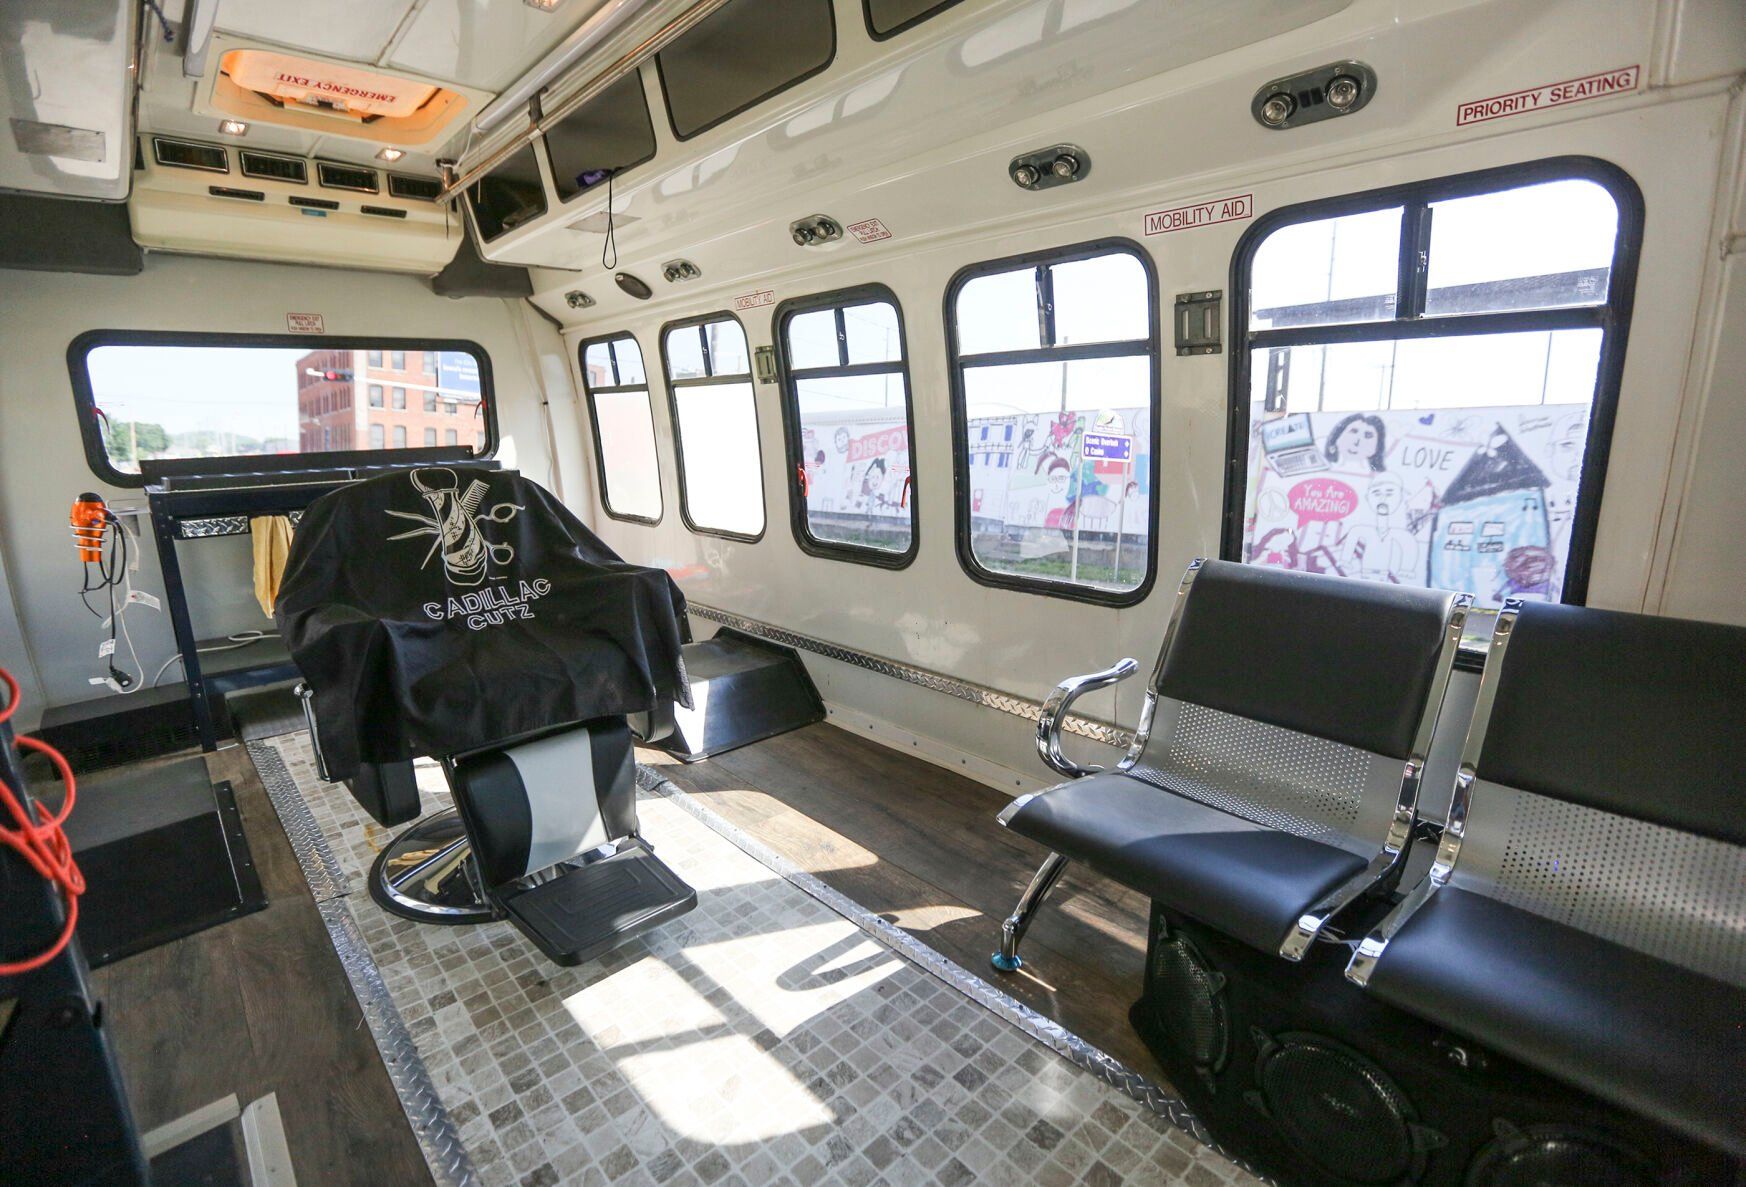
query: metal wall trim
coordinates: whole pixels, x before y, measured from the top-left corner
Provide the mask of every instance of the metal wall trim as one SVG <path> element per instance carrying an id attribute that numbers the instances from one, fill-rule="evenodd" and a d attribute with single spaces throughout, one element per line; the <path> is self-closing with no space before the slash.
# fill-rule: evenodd
<path id="1" fill-rule="evenodd" d="M 324 924 L 343 967 L 437 1187 L 480 1187 L 480 1180 L 424 1062 L 346 903 L 351 889 L 279 752 L 266 740 L 249 741 L 246 746 L 308 882 Z"/>
<path id="2" fill-rule="evenodd" d="M 774 642 L 884 675 L 1035 723 L 1041 718 L 1042 703 L 952 676 L 867 653 L 698 603 L 688 604 L 689 614 Z M 1071 714 L 1064 721 L 1062 731 L 1090 739 L 1123 750 L 1132 742 L 1132 732 L 1112 723 Z"/>

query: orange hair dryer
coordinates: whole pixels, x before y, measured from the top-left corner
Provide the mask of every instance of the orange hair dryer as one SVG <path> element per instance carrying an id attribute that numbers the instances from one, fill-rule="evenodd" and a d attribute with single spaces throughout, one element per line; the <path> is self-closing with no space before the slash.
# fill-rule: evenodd
<path id="1" fill-rule="evenodd" d="M 81 561 L 91 562 L 100 560 L 103 540 L 109 518 L 109 513 L 102 497 L 94 493 L 87 492 L 79 495 L 72 505 L 69 518 L 73 539 Z"/>

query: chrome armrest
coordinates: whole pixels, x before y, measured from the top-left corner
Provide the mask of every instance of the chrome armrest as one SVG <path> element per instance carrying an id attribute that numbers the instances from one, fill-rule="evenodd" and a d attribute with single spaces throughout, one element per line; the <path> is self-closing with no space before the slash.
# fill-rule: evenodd
<path id="1" fill-rule="evenodd" d="M 1445 882 L 1432 875 L 1428 875 L 1410 890 L 1407 894 L 1357 946 L 1345 970 L 1345 979 L 1361 987 L 1366 986 L 1389 943 L 1398 932 Z"/>
<path id="2" fill-rule="evenodd" d="M 325 782 L 334 782 L 329 770 L 321 744 L 319 729 L 313 707 L 314 693 L 306 681 L 298 681 L 293 691 L 300 701 L 304 718 L 309 732 L 314 759 L 319 777 Z"/>
<path id="3" fill-rule="evenodd" d="M 1136 672 L 1139 666 L 1133 658 L 1124 658 L 1108 669 L 1094 673 L 1072 677 L 1058 684 L 1044 703 L 1038 720 L 1037 747 L 1040 759 L 1052 769 L 1069 778 L 1077 778 L 1096 773 L 1104 769 L 1098 766 L 1082 766 L 1067 758 L 1061 750 L 1060 732 L 1072 704 L 1082 694 L 1116 684 Z"/>

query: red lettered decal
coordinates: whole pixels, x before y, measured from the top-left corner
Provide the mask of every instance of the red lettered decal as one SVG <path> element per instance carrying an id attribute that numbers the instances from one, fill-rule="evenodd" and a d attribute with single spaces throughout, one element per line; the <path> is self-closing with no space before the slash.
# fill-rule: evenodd
<path id="1" fill-rule="evenodd" d="M 1197 228 L 1225 222 L 1247 219 L 1254 215 L 1253 197 L 1250 193 L 1148 213 L 1145 217 L 1145 235 L 1153 235 Z"/>
<path id="2" fill-rule="evenodd" d="M 1631 93 L 1637 89 L 1640 79 L 1640 66 L 1632 65 L 1557 83 L 1549 84 L 1460 104 L 1457 110 L 1457 127 L 1541 110 L 1610 95 Z"/>

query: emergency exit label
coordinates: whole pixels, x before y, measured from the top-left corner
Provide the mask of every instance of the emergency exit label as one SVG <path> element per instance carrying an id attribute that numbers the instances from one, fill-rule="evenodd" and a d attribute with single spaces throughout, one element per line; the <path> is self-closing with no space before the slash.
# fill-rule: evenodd
<path id="1" fill-rule="evenodd" d="M 1640 79 L 1640 66 L 1632 65 L 1578 78 L 1478 100 L 1463 102 L 1457 107 L 1457 127 L 1542 110 L 1604 96 L 1629 93 L 1637 89 Z"/>
<path id="2" fill-rule="evenodd" d="M 1245 194 L 1148 213 L 1145 217 L 1145 235 L 1151 235 L 1172 232 L 1250 218 L 1254 212 L 1253 196 Z"/>
<path id="3" fill-rule="evenodd" d="M 291 333 L 312 334 L 321 334 L 325 332 L 323 315 L 316 313 L 300 313 L 288 312 L 286 316 L 288 329 Z"/>

